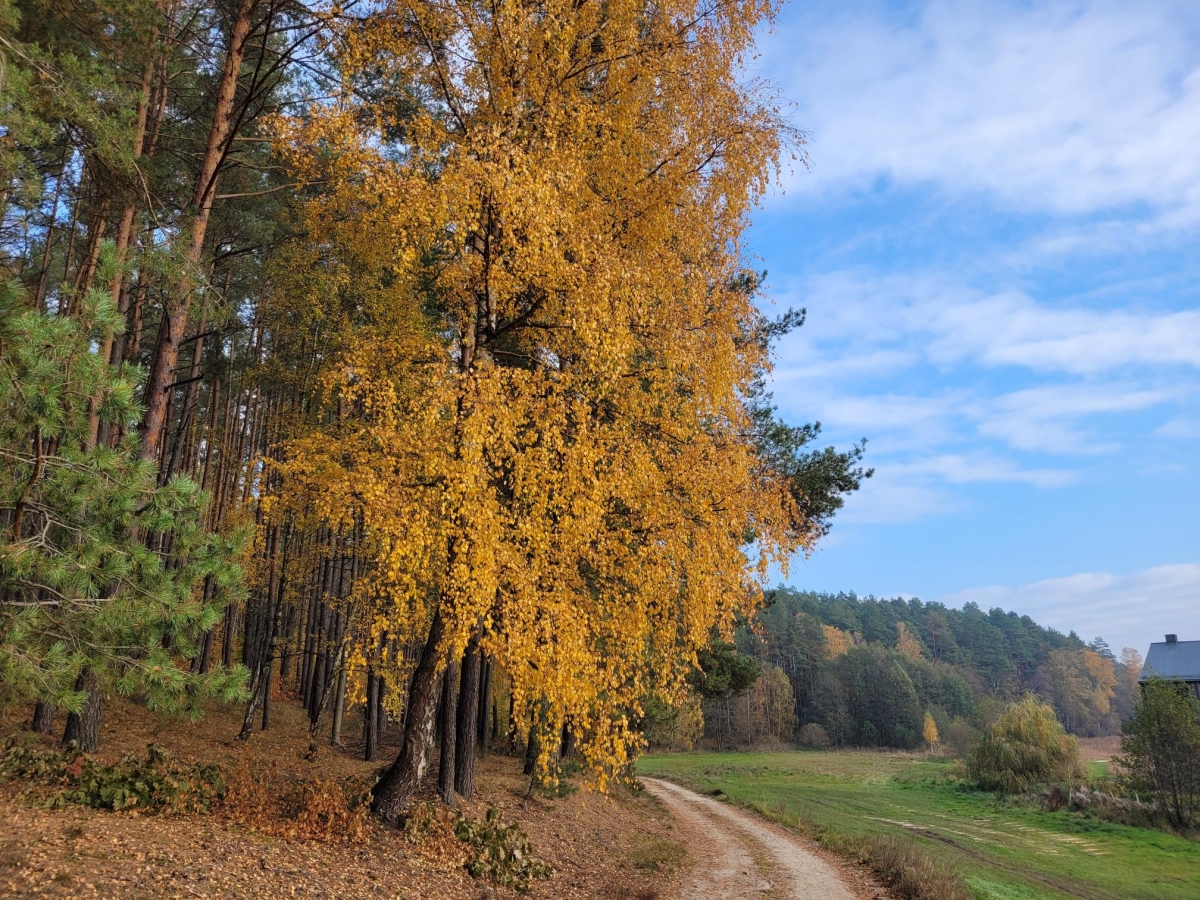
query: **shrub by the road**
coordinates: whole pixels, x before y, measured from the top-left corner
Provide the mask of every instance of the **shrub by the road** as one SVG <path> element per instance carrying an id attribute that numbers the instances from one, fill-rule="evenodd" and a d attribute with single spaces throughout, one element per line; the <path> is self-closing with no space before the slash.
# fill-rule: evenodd
<path id="1" fill-rule="evenodd" d="M 934 859 L 912 839 L 878 835 L 853 836 L 830 828 L 802 814 L 796 822 L 800 830 L 834 853 L 867 866 L 892 895 L 900 900 L 971 900 L 973 895 L 960 874 Z M 760 807 L 760 811 L 771 816 L 771 811 Z"/>

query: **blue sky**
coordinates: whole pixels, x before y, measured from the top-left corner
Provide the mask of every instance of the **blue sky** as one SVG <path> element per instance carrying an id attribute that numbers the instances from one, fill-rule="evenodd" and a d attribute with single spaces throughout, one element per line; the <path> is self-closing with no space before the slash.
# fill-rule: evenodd
<path id="1" fill-rule="evenodd" d="M 748 242 L 779 306 L 805 306 L 809 323 L 781 343 L 775 376 L 776 402 L 789 421 L 821 420 L 829 440 L 842 446 L 865 435 L 876 476 L 846 505 L 831 534 L 809 559 L 796 559 L 787 580 L 798 587 L 1005 607 L 1059 628 L 1141 651 L 1167 631 L 1200 640 L 1200 68 L 1200 2 L 974 2 L 913 3 L 797 2 L 785 8 L 774 32 L 763 35 L 753 73 L 770 79 L 788 102 L 791 122 L 808 133 L 809 167 L 796 165 L 757 215 Z"/>

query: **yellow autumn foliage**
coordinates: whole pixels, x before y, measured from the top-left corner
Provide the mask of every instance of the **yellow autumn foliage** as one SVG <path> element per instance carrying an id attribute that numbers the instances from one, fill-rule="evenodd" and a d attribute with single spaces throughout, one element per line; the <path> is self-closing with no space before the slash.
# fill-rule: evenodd
<path id="1" fill-rule="evenodd" d="M 371 635 L 355 657 L 359 663 L 388 635 L 443 634 L 438 659 L 460 652 L 472 635 L 510 677 L 517 728 L 540 719 L 550 734 L 567 722 L 600 784 L 627 764 L 640 739 L 633 727 L 641 696 L 675 700 L 697 650 L 758 604 L 766 572 L 815 537 L 779 478 L 759 460 L 746 407 L 751 387 L 769 368 L 763 318 L 745 287 L 740 242 L 749 211 L 769 181 L 781 147 L 782 125 L 758 86 L 740 80 L 742 57 L 774 12 L 770 2 L 502 2 L 419 5 L 387 1 L 362 22 L 334 21 L 344 87 L 337 99 L 277 125 L 295 176 L 318 185 L 301 215 L 312 240 L 280 277 L 280 308 L 321 340 L 320 368 L 308 387 L 317 416 L 286 443 L 281 502 L 300 502 L 330 528 L 360 528 L 375 567 L 355 598 Z"/>
<path id="2" fill-rule="evenodd" d="M 930 750 L 934 749 L 940 742 L 940 737 L 936 723 L 932 715 L 927 711 L 924 716 L 922 733 L 922 737 L 927 746 Z"/>
<path id="3" fill-rule="evenodd" d="M 899 621 L 896 626 L 898 634 L 895 648 L 898 652 L 915 659 L 924 658 L 920 643 L 914 635 L 907 624 Z"/>
<path id="4" fill-rule="evenodd" d="M 821 628 L 825 639 L 825 651 L 826 657 L 831 659 L 836 658 L 850 649 L 854 644 L 854 639 L 852 634 L 834 626 L 822 624 Z"/>

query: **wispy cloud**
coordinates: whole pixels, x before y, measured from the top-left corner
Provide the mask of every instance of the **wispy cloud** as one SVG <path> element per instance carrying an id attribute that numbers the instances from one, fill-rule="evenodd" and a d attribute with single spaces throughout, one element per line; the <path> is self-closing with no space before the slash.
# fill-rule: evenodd
<path id="1" fill-rule="evenodd" d="M 1126 413 L 1145 409 L 1165 402 L 1174 395 L 1171 391 L 1142 389 L 1110 383 L 1097 384 L 1047 385 L 1006 393 L 985 404 L 978 426 L 981 434 L 999 438 L 1016 449 L 1064 454 L 1091 455 L 1119 450 L 1119 443 L 1101 438 L 1079 424 L 1083 420 L 1102 414 Z"/>
<path id="2" fill-rule="evenodd" d="M 861 267 L 807 276 L 787 285 L 782 298 L 797 305 L 802 298 L 810 310 L 809 325 L 782 343 L 775 383 L 784 410 L 819 418 L 839 434 L 880 438 L 877 450 L 901 444 L 910 452 L 935 453 L 982 438 L 998 441 L 1012 451 L 1089 456 L 1115 452 L 1122 444 L 1106 422 L 1161 407 L 1168 412 L 1200 393 L 1200 312 L 1195 310 L 1145 309 L 1132 305 L 1089 306 L 1081 302 L 1040 302 L 1022 290 L 983 291 L 951 272 L 880 273 Z M 1161 428 L 1162 437 L 1180 437 L 1183 424 Z"/>
<path id="3" fill-rule="evenodd" d="M 1200 368 L 1200 311 L 1154 313 L 1120 309 L 1112 311 L 1070 307 L 1051 309 L 1018 292 L 973 299 L 928 311 L 923 324 L 934 337 L 929 350 L 933 359 L 955 360 L 970 356 L 985 365 L 1014 365 L 1037 371 L 1060 371 L 1081 374 L 1100 372 L 1133 364 L 1160 366 L 1179 365 Z"/>
<path id="4" fill-rule="evenodd" d="M 1092 375 L 1131 366 L 1200 368 L 1200 311 L 1141 308 L 1132 305 L 1103 309 L 1067 301 L 1049 305 L 1019 290 L 985 291 L 966 283 L 959 274 L 942 271 L 880 273 L 861 268 L 816 274 L 783 289 L 782 299 L 798 304 L 802 299 L 812 313 L 810 324 L 783 348 L 785 356 L 814 364 L 832 350 L 853 350 L 853 356 L 881 369 L 923 359 L 938 366 L 965 363 L 989 367 L 1014 367 L 1031 371 Z"/>
<path id="5" fill-rule="evenodd" d="M 834 590 L 905 584 L 930 594 L 995 582 L 941 599 L 1015 609 L 1049 625 L 1140 649 L 1169 630 L 1200 639 L 1200 562 L 1188 529 L 1200 486 L 1193 461 L 1200 434 L 1200 300 L 1194 244 L 1200 236 L 1200 8 L 1195 0 L 820 0 L 787 8 L 759 66 L 796 104 L 793 121 L 811 132 L 811 171 L 798 170 L 758 222 L 770 229 L 763 252 L 780 303 L 808 308 L 808 325 L 781 342 L 774 389 L 781 411 L 793 421 L 822 420 L 829 441 L 841 445 L 865 435 L 875 476 L 839 512 L 848 540 L 811 560 L 811 578 Z M 947 565 L 939 547 L 982 547 L 987 559 L 965 552 Z"/>
<path id="6" fill-rule="evenodd" d="M 1080 478 L 1070 466 L 1044 464 L 1046 457 L 1081 460 L 1120 452 L 1126 445 L 1139 443 L 1154 426 L 1132 426 L 1132 416 L 1155 414 L 1178 418 L 1158 429 L 1158 439 L 1181 439 L 1191 434 L 1192 420 L 1178 417 L 1178 410 L 1200 393 L 1200 312 L 1038 301 L 1022 290 L 983 291 L 952 272 L 880 273 L 861 267 L 804 277 L 787 286 L 782 299 L 809 306 L 809 324 L 782 343 L 774 384 L 780 408 L 792 418 L 817 418 L 839 442 L 867 435 L 878 476 L 846 510 L 847 521 L 898 522 L 961 509 L 966 501 L 954 487 L 984 482 L 1026 484 L 1043 490 L 1063 486 Z"/>
<path id="7" fill-rule="evenodd" d="M 988 456 L 972 457 L 956 454 L 943 454 L 924 458 L 914 462 L 890 466 L 891 471 L 908 476 L 929 476 L 955 484 L 988 483 L 1022 483 L 1041 488 L 1059 487 L 1072 483 L 1077 475 L 1069 470 L 1048 468 L 1024 469 L 1016 465 L 1010 460 Z"/>
<path id="8" fill-rule="evenodd" d="M 763 63 L 797 104 L 796 121 L 812 132 L 813 170 L 796 174 L 792 186 L 802 192 L 868 188 L 880 179 L 899 184 L 933 185 L 949 194 L 980 193 L 1011 208 L 1076 213 L 1144 205 L 1182 225 L 1195 223 L 1200 212 L 1200 157 L 1192 151 L 1200 140 L 1200 67 L 1193 47 L 1200 30 L 1200 7 L 1185 0 L 1126 2 L 1055 0 L 1033 4 L 941 0 L 903 11 L 886 10 L 873 3 L 857 3 L 836 18 L 799 15 Z"/>
<path id="9" fill-rule="evenodd" d="M 1086 639 L 1100 634 L 1115 648 L 1131 646 L 1144 655 L 1150 642 L 1162 640 L 1165 633 L 1177 633 L 1183 639 L 1200 639 L 1200 564 L 1189 563 L 1153 567 L 1124 576 L 1107 573 L 1084 573 L 1014 586 L 991 586 L 972 589 L 937 598 L 948 606 L 961 606 L 967 602 L 975 602 L 983 609 L 998 607 L 1029 615 L 1040 623 L 1065 631 L 1074 630 Z"/>
<path id="10" fill-rule="evenodd" d="M 978 484 L 1001 484 L 1024 485 L 1042 489 L 1063 487 L 1076 481 L 1076 474 L 1068 470 L 1048 468 L 1023 468 L 1011 460 L 986 454 L 935 454 L 900 460 L 887 457 L 877 463 L 875 474 L 863 490 L 849 499 L 838 520 L 850 524 L 889 524 L 911 522 L 930 516 L 952 512 L 963 508 L 965 501 L 947 486 Z"/>
<path id="11" fill-rule="evenodd" d="M 1195 441 L 1200 440 L 1200 418 L 1177 417 L 1167 422 L 1155 430 L 1156 435 L 1167 438 L 1184 441 Z"/>
<path id="12" fill-rule="evenodd" d="M 962 507 L 964 500 L 926 479 L 912 479 L 885 466 L 878 469 L 866 488 L 848 499 L 844 510 L 838 514 L 839 524 L 891 524 L 912 522 L 930 516 L 952 512 Z"/>

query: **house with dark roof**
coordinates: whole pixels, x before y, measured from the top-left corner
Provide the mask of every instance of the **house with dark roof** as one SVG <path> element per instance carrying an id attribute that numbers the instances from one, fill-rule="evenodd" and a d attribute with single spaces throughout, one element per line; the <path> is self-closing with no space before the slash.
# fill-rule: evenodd
<path id="1" fill-rule="evenodd" d="M 1179 641 L 1175 634 L 1167 634 L 1164 642 L 1152 643 L 1145 660 L 1140 681 L 1143 685 L 1149 677 L 1156 676 L 1172 681 L 1186 684 L 1193 695 L 1200 700 L 1200 640 L 1192 641 Z"/>

